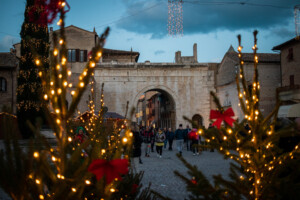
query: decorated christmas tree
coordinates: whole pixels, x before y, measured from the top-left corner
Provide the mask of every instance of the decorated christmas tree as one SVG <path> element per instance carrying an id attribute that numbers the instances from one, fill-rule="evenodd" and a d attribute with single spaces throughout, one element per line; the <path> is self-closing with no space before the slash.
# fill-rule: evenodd
<path id="1" fill-rule="evenodd" d="M 238 36 L 239 45 L 238 50 L 238 56 L 240 59 L 240 66 L 239 73 L 237 73 L 236 80 L 239 101 L 243 112 L 245 116 L 244 120 L 238 121 L 233 120 L 234 112 L 230 107 L 226 111 L 221 105 L 215 94 L 211 92 L 218 110 L 211 110 L 210 117 L 213 127 L 206 129 L 200 126 L 198 133 L 203 136 L 208 145 L 199 147 L 213 148 L 223 155 L 225 159 L 232 159 L 229 176 L 231 180 L 226 180 L 219 175 L 214 175 L 214 184 L 209 182 L 205 175 L 198 170 L 196 166 L 192 166 L 181 157 L 180 158 L 189 170 L 190 177 L 186 177 L 176 171 L 175 174 L 183 179 L 187 184 L 187 189 L 190 193 L 190 199 L 248 199 L 252 200 L 271 199 L 299 199 L 300 176 L 299 169 L 300 164 L 299 139 L 299 134 L 293 124 L 281 128 L 277 119 L 277 114 L 280 104 L 279 100 L 273 111 L 266 118 L 262 115 L 259 107 L 260 97 L 260 84 L 258 80 L 258 71 L 257 40 L 257 31 L 254 31 L 254 44 L 253 48 L 254 62 L 254 73 L 251 91 L 247 86 L 244 71 L 244 65 L 241 42 L 241 35 Z M 281 144 L 288 137 L 295 141 L 289 144 L 288 148 L 283 148 Z"/>
<path id="2" fill-rule="evenodd" d="M 71 74 L 67 64 L 67 48 L 64 25 L 65 14 L 70 8 L 66 1 L 53 0 L 49 1 L 37 0 L 30 6 L 39 11 L 38 15 L 42 18 L 32 18 L 33 22 L 40 26 L 46 25 L 59 16 L 58 23 L 60 27 L 59 34 L 53 33 L 53 49 L 50 53 L 50 65 L 48 69 L 48 62 L 44 55 L 33 49 L 29 59 L 29 66 L 33 61 L 38 70 L 35 75 L 40 77 L 43 88 L 43 93 L 38 95 L 43 97 L 43 110 L 52 128 L 56 140 L 55 144 L 50 144 L 48 140 L 40 134 L 40 123 L 29 123 L 29 127 L 35 135 L 35 140 L 25 145 L 23 151 L 15 137 L 7 137 L 5 150 L 1 152 L 0 164 L 1 176 L 0 186 L 14 199 L 112 199 L 155 199 L 148 186 L 141 191 L 142 173 L 134 173 L 130 166 L 131 151 L 133 134 L 130 129 L 130 120 L 125 120 L 121 127 L 115 127 L 114 131 L 104 131 L 105 127 L 103 121 L 103 91 L 101 97 L 101 108 L 97 116 L 94 109 L 97 102 L 90 101 L 90 112 L 91 116 L 88 121 L 82 121 L 82 126 L 74 127 L 73 117 L 81 97 L 87 85 L 91 83 L 92 77 L 97 63 L 101 57 L 104 44 L 109 32 L 108 27 L 99 38 L 95 46 L 91 51 L 89 59 L 79 78 L 76 88 L 72 91 L 68 88 Z M 72 102 L 68 108 L 66 104 L 66 96 L 69 91 L 72 95 Z M 10 125 L 5 135 L 12 136 L 14 126 Z M 38 10 L 43 5 L 44 9 Z M 88 135 L 84 134 L 88 129 Z"/>
<path id="3" fill-rule="evenodd" d="M 49 54 L 49 37 L 47 24 L 43 23 L 34 23 L 34 20 L 45 21 L 47 20 L 47 16 L 42 14 L 46 8 L 45 2 L 41 1 L 37 4 L 35 4 L 35 0 L 27 0 L 24 16 L 24 20 L 21 31 L 21 56 L 19 64 L 19 69 L 17 91 L 17 108 L 18 124 L 21 132 L 24 138 L 28 138 L 33 136 L 33 132 L 29 129 L 28 123 L 35 124 L 37 119 L 40 118 L 45 119 L 42 110 L 42 99 L 41 99 L 43 88 L 42 90 L 41 80 L 37 73 L 38 71 L 34 59 L 34 55 L 39 54 L 40 56 L 40 60 L 47 71 L 49 67 L 49 62 L 48 58 Z"/>

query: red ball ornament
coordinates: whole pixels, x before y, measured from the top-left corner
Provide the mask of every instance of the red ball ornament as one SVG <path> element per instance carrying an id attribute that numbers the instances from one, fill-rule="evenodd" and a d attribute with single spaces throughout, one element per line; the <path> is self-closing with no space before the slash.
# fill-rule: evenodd
<path id="1" fill-rule="evenodd" d="M 197 184 L 197 180 L 196 182 L 195 177 L 193 177 L 191 181 L 191 183 L 196 185 Z"/>

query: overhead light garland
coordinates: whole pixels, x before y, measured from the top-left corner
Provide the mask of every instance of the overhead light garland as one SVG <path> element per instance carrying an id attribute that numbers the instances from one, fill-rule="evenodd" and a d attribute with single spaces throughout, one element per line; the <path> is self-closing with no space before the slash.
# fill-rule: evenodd
<path id="1" fill-rule="evenodd" d="M 182 7 L 183 1 L 181 0 L 168 0 L 168 34 L 171 36 L 178 37 L 183 36 L 183 11 Z"/>

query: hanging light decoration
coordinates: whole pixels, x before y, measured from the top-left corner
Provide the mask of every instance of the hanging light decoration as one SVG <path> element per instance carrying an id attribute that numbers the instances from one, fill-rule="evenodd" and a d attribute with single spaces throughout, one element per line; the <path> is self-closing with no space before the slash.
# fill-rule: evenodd
<path id="1" fill-rule="evenodd" d="M 168 34 L 171 36 L 178 37 L 183 36 L 183 11 L 182 7 L 183 1 L 181 0 L 168 0 Z"/>

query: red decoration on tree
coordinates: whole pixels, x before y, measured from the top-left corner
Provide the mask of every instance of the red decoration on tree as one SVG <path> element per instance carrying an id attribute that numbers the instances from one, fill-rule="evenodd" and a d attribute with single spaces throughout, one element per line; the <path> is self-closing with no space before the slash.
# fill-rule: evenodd
<path id="1" fill-rule="evenodd" d="M 233 112 L 232 108 L 228 108 L 227 110 L 222 113 L 216 110 L 211 110 L 210 113 L 210 119 L 218 119 L 211 125 L 216 126 L 219 130 L 222 122 L 223 121 L 225 122 L 232 127 L 233 123 L 235 120 L 230 117 L 233 117 L 234 116 L 234 112 Z"/>
<path id="2" fill-rule="evenodd" d="M 126 159 L 117 159 L 109 161 L 104 159 L 95 159 L 90 165 L 88 169 L 88 171 L 96 175 L 97 180 L 100 180 L 104 175 L 106 178 L 106 184 L 107 184 L 111 183 L 116 177 L 118 180 L 122 180 L 120 174 L 127 174 L 128 172 L 128 160 Z"/>
<path id="3" fill-rule="evenodd" d="M 90 59 L 92 55 L 92 51 L 89 51 L 87 55 L 88 59 Z"/>
<path id="4" fill-rule="evenodd" d="M 197 182 L 194 177 L 193 177 L 191 181 L 191 183 L 196 185 L 197 183 Z"/>
<path id="5" fill-rule="evenodd" d="M 140 186 L 136 184 L 134 184 L 133 183 L 132 188 L 131 194 L 135 194 L 137 192 L 137 188 Z"/>
<path id="6" fill-rule="evenodd" d="M 68 9 L 67 10 L 63 10 L 64 13 L 68 12 L 70 10 L 70 6 L 69 5 L 66 1 L 58 0 L 35 0 L 35 3 L 29 11 L 28 13 L 29 19 L 30 21 L 43 26 L 47 26 L 47 25 L 52 23 L 53 21 L 57 16 L 57 15 L 60 11 L 60 9 L 64 9 L 64 8 L 66 5 Z"/>

